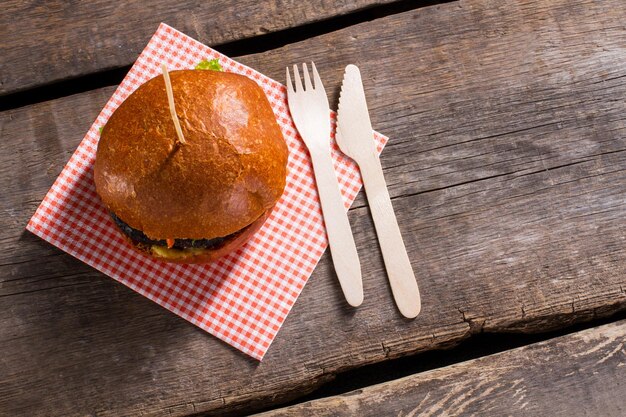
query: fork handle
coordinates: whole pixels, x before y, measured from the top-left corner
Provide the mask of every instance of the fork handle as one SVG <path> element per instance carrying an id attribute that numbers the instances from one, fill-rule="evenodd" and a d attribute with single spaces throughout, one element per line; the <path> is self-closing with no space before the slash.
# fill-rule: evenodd
<path id="1" fill-rule="evenodd" d="M 421 310 L 421 298 L 416 280 L 402 237 L 385 181 L 380 159 L 373 152 L 370 156 L 361 161 L 359 165 L 367 197 L 382 253 L 390 284 L 395 301 L 402 315 L 408 318 L 415 318 Z"/>
<path id="2" fill-rule="evenodd" d="M 334 266 L 341 287 L 348 304 L 356 308 L 363 302 L 363 288 L 360 264 L 346 209 L 339 188 L 330 153 L 322 151 L 311 152 L 314 171 L 331 253 Z"/>

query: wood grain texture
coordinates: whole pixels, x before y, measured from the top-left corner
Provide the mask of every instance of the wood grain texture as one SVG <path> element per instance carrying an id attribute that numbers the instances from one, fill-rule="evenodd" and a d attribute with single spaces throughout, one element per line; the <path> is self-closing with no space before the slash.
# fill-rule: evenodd
<path id="1" fill-rule="evenodd" d="M 413 417 L 489 415 L 494 416 L 540 416 L 567 417 L 584 416 L 623 417 L 626 413 L 626 321 L 621 321 L 528 346 L 422 373 L 337 396 L 326 398 L 256 415 L 258 417 L 334 416 L 339 417 L 381 417 L 386 416 Z"/>
<path id="2" fill-rule="evenodd" d="M 323 258 L 262 363 L 254 361 L 24 231 L 25 224 L 113 89 L 107 88 L 2 113 L 0 151 L 0 231 L 0 409 L 11 415 L 89 414 L 94 415 L 181 415 L 255 409 L 306 393 L 343 370 L 396 357 L 453 345 L 477 332 L 538 332 L 626 309 L 626 199 L 626 27 L 626 12 L 620 1 L 540 0 L 517 2 L 479 0 L 429 7 L 376 20 L 266 53 L 241 57 L 241 61 L 281 80 L 286 64 L 315 60 L 334 103 L 345 64 L 356 63 L 361 68 L 374 128 L 392 137 L 381 157 L 390 192 L 413 268 L 418 274 L 423 303 L 421 316 L 410 322 L 398 314 L 389 290 L 372 222 L 361 196 L 349 214 L 361 256 L 365 295 L 364 305 L 355 310 L 345 304 L 328 256 Z"/>
<path id="3" fill-rule="evenodd" d="M 0 20 L 0 96 L 70 78 L 129 65 L 134 61 L 157 28 L 160 22 L 164 22 L 209 45 L 220 44 L 274 32 L 342 15 L 375 5 L 389 3 L 394 0 L 319 1 L 309 2 L 289 1 L 232 1 L 228 0 L 196 1 L 189 0 L 175 1 L 153 0 L 149 2 L 138 0 L 115 2 L 103 0 L 76 1 L 54 0 L 39 2 L 20 0 L 3 1 L 3 9 Z"/>

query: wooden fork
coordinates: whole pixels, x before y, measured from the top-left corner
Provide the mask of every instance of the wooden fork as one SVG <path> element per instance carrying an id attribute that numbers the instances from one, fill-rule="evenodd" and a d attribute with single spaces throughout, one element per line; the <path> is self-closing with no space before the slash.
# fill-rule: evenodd
<path id="1" fill-rule="evenodd" d="M 288 103 L 292 118 L 311 156 L 316 181 L 333 262 L 342 290 L 347 301 L 353 307 L 359 306 L 363 300 L 363 288 L 360 264 L 347 214 L 338 185 L 330 153 L 330 136 L 331 128 L 329 103 L 322 83 L 314 63 L 312 63 L 313 78 L 315 85 L 312 84 L 307 65 L 303 63 L 304 88 L 301 80 L 297 65 L 293 66 L 295 82 L 295 90 L 292 84 L 289 68 L 286 68 Z"/>

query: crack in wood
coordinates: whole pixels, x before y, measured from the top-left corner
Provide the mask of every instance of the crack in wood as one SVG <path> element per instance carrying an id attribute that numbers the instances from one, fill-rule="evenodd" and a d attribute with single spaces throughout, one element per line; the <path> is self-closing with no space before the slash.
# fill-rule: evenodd
<path id="1" fill-rule="evenodd" d="M 466 312 L 459 308 L 459 312 L 461 313 L 463 322 L 467 323 L 469 327 L 468 329 L 468 333 L 470 336 L 473 335 L 478 334 L 483 332 L 486 320 L 486 318 L 481 316 L 469 317 L 467 316 Z"/>
<path id="2" fill-rule="evenodd" d="M 562 416 L 578 415 L 582 409 L 586 414 L 620 416 L 626 403 L 619 384 L 611 383 L 624 379 L 624 360 L 626 356 L 623 339 L 626 334 L 626 321 L 621 321 L 475 359 L 389 381 L 342 395 L 323 398 L 264 413 L 263 417 L 296 417 L 304 414 L 326 416 L 361 416 L 396 415 L 405 417 L 439 415 L 442 409 L 452 415 L 539 415 Z M 573 401 L 574 396 L 583 401 Z"/>
<path id="3" fill-rule="evenodd" d="M 545 164 L 544 169 L 530 172 L 526 172 L 519 175 L 515 176 L 515 178 L 521 178 L 526 176 L 547 173 L 549 176 L 549 171 L 565 168 L 582 164 L 592 161 L 588 159 L 583 159 L 585 160 L 576 161 L 565 164 L 550 167 Z M 550 185 L 554 186 L 559 185 L 559 183 L 553 183 Z M 577 179 L 572 181 L 576 181 L 582 178 Z"/>
<path id="4" fill-rule="evenodd" d="M 390 348 L 386 346 L 384 341 L 381 341 L 381 345 L 383 352 L 384 355 L 387 359 L 390 355 L 391 348 L 390 350 Z"/>
<path id="5" fill-rule="evenodd" d="M 7 262 L 0 263 L 0 267 L 10 267 L 28 264 L 32 263 L 33 261 L 32 259 L 23 260 L 19 261 L 10 260 Z M 40 260 L 53 257 L 66 256 L 66 254 L 62 252 L 55 252 L 47 254 L 40 255 L 38 259 Z M 23 277 L 17 277 L 19 278 L 14 278 L 0 279 L 0 282 L 9 282 L 19 280 Z M 7 241 L 9 238 L 7 236 Z"/>
<path id="6" fill-rule="evenodd" d="M 47 54 L 32 52 L 37 47 L 51 48 L 64 57 L 53 63 L 47 62 L 47 72 L 35 70 L 39 65 L 25 65 L 33 69 L 30 76 L 25 76 L 24 71 L 18 74 L 5 74 L 0 79 L 0 94 L 4 99 L 0 105 L 2 111 L 119 83 L 128 70 L 137 53 L 143 48 L 146 38 L 155 28 L 154 15 L 149 9 L 143 10 L 140 2 L 131 1 L 125 8 L 137 8 L 138 21 L 142 23 L 125 28 L 125 35 L 121 41 L 115 30 L 125 18 L 120 12 L 101 11 L 109 5 L 99 1 L 82 11 L 84 19 L 92 20 L 97 19 L 102 30 L 95 35 L 83 36 L 77 35 L 91 25 L 83 24 L 64 34 L 63 39 L 75 36 L 73 48 L 58 44 L 59 36 L 53 36 L 57 20 L 51 19 L 42 20 L 36 9 L 22 11 L 26 15 L 16 21 L 38 20 L 44 28 L 48 25 L 48 38 L 42 37 L 37 30 L 35 35 L 28 30 L 11 31 L 12 36 L 5 39 L 8 48 L 10 43 L 13 47 L 7 50 L 4 58 L 18 62 L 38 61 L 38 57 Z M 226 55 L 234 57 L 279 49 L 287 45 L 393 15 L 453 1 L 449 0 L 431 0 L 416 2 L 409 0 L 364 1 L 346 2 L 342 8 L 335 5 L 308 5 L 300 4 L 284 5 L 293 11 L 287 14 L 277 13 L 276 7 L 263 7 L 239 5 L 235 8 L 227 5 L 213 5 L 209 1 L 191 12 L 192 19 L 179 19 L 180 14 L 188 13 L 186 2 L 170 6 L 169 14 L 175 21 L 167 19 L 168 23 L 210 45 Z M 106 60 L 86 59 L 78 50 L 93 50 L 94 42 L 98 44 L 98 54 L 109 53 Z M 33 37 L 41 41 L 29 48 L 23 48 L 28 54 L 20 53 L 18 46 L 30 44 Z M 17 19 L 9 19 L 1 22 L 9 28 Z M 248 12 L 253 20 L 243 20 L 238 17 Z M 102 26 L 102 19 L 109 21 L 109 25 Z M 275 22 L 270 28 L 266 27 L 267 22 Z M 223 30 L 232 26 L 235 30 Z M 197 24 L 205 21 L 204 26 Z"/>
<path id="7" fill-rule="evenodd" d="M 63 288 L 70 287 L 75 287 L 84 285 L 92 283 L 89 281 L 84 281 L 82 282 L 70 283 L 70 284 L 47 287 L 34 289 L 2 294 L 0 294 L 0 298 L 5 298 L 9 297 L 35 293 L 45 291 L 52 291 Z M 72 275 L 67 275 L 66 277 L 72 277 Z"/>

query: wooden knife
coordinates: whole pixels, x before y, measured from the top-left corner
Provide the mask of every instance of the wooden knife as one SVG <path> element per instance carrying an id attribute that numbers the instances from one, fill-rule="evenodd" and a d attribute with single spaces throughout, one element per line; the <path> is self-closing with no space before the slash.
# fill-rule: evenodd
<path id="1" fill-rule="evenodd" d="M 402 315 L 408 318 L 415 318 L 421 310 L 421 298 L 416 280 L 401 234 L 386 185 L 381 164 L 376 151 L 372 128 L 359 69 L 354 65 L 348 65 L 345 70 L 338 106 L 336 140 L 341 150 L 359 165 L 368 201 L 375 226 L 394 299 Z"/>

